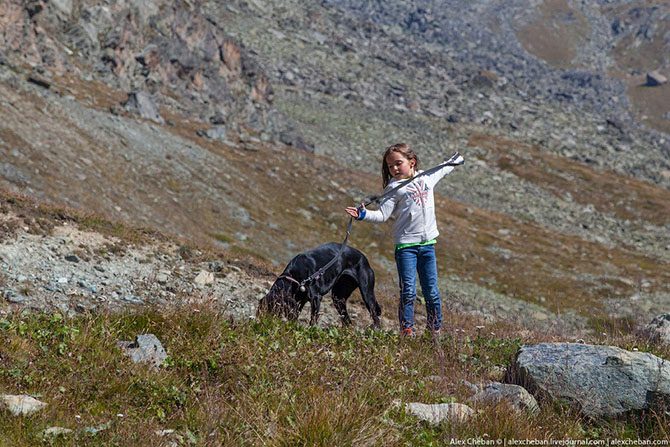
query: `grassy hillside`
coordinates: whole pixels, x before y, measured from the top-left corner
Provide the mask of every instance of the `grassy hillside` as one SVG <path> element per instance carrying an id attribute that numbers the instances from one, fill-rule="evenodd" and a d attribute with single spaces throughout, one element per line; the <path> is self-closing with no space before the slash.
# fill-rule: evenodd
<path id="1" fill-rule="evenodd" d="M 564 404 L 545 402 L 535 418 L 500 407 L 474 406 L 478 414 L 468 422 L 430 427 L 405 413 L 404 402 L 469 402 L 473 385 L 501 379 L 519 345 L 544 341 L 584 341 L 647 351 L 669 359 L 670 348 L 648 343 L 638 330 L 670 302 L 670 203 L 667 137 L 644 126 L 667 132 L 670 84 L 652 88 L 641 86 L 645 70 L 667 67 L 667 21 L 656 20 L 667 8 L 667 1 L 576 2 L 567 0 L 435 2 L 300 2 L 293 0 L 182 2 L 23 2 L 0 2 L 7 46 L 0 53 L 0 394 L 28 393 L 48 403 L 46 410 L 20 419 L 0 410 L 0 446 L 67 445 L 384 445 L 449 445 L 452 439 L 543 439 L 668 438 L 668 414 L 649 413 L 619 421 L 588 421 Z M 376 295 L 383 308 L 383 331 L 364 330 L 369 321 L 356 293 L 350 302 L 355 328 L 342 330 L 327 298 L 319 328 L 254 317 L 255 304 L 292 256 L 322 243 L 343 240 L 347 219 L 343 209 L 380 190 L 379 159 L 385 145 L 408 141 L 421 156 L 421 168 L 430 167 L 458 149 L 467 161 L 441 182 L 436 191 L 439 274 L 446 322 L 443 341 L 399 339 L 396 333 L 397 283 L 390 226 L 355 222 L 349 243 L 367 255 L 377 276 Z M 131 363 L 116 343 L 144 333 L 156 334 L 170 357 L 159 371 Z M 137 89 L 153 98 L 161 119 L 142 118 L 126 102 Z M 74 430 L 68 435 L 44 439 L 43 430 L 56 426 Z M 419 303 L 416 317 L 421 328 L 426 311 Z M 197 285 L 201 272 L 213 282 Z M 607 76 L 625 80 L 627 91 Z"/>
<path id="2" fill-rule="evenodd" d="M 378 293 L 384 306 L 385 330 L 363 330 L 368 321 L 356 299 L 351 304 L 356 313 L 355 328 L 344 329 L 337 326 L 311 327 L 270 318 L 254 319 L 233 318 L 223 303 L 255 299 L 234 287 L 214 300 L 198 299 L 199 291 L 178 294 L 169 304 L 133 306 L 114 312 L 102 310 L 66 314 L 6 303 L 0 311 L 0 394 L 29 394 L 48 404 L 46 408 L 30 416 L 16 417 L 0 410 L 0 446 L 68 445 L 212 445 L 326 446 L 337 445 L 446 445 L 453 439 L 542 439 L 667 438 L 667 415 L 651 413 L 615 421 L 587 421 L 567 405 L 541 401 L 541 412 L 537 416 L 515 413 L 506 407 L 471 404 L 472 386 L 501 380 L 520 345 L 546 341 L 574 341 L 573 337 L 547 324 L 536 330 L 527 322 L 519 324 L 475 316 L 455 310 L 447 296 L 443 339 L 436 343 L 431 338 L 400 339 L 390 318 L 396 300 L 383 285 Z M 114 222 L 93 214 L 39 204 L 33 200 L 3 192 L 0 240 L 7 247 L 33 234 L 46 240 L 66 222 L 116 240 L 104 256 L 122 256 L 133 247 L 171 241 L 171 236 Z M 624 321 L 595 315 L 590 324 L 595 331 L 585 337 L 585 342 L 634 348 L 668 358 L 670 348 L 651 343 Z M 154 251 L 156 257 L 185 257 L 195 265 L 212 257 L 249 273 L 248 281 L 272 276 L 269 266 L 258 259 L 182 241 L 174 245 L 176 253 Z M 405 412 L 405 402 L 440 403 L 464 403 L 475 407 L 476 415 L 469 421 L 430 426 Z M 148 332 L 157 335 L 169 357 L 159 370 L 132 363 L 116 343 Z M 477 240 L 486 236 L 484 219 L 479 220 L 480 211 L 469 212 L 453 202 L 454 216 L 467 215 L 469 232 L 477 225 Z M 53 426 L 73 430 L 57 437 L 43 434 Z M 48 302 L 51 292 L 31 288 L 26 294 L 43 295 Z M 532 281 L 533 276 L 517 273 L 507 280 Z M 13 271 L 0 274 L 0 285 L 6 287 Z M 89 251 L 83 242 L 78 246 L 83 259 Z M 532 241 L 530 234 L 512 236 Z"/>
<path id="3" fill-rule="evenodd" d="M 166 445 L 171 439 L 179 445 L 358 446 L 447 445 L 451 439 L 543 439 L 668 438 L 667 415 L 650 413 L 636 419 L 595 423 L 580 418 L 568 407 L 543 402 L 541 413 L 534 417 L 499 407 L 474 406 L 478 414 L 466 422 L 430 426 L 405 413 L 402 403 L 419 401 L 425 403 L 466 402 L 472 393 L 465 384 L 499 380 L 520 344 L 557 339 L 547 334 L 538 335 L 503 324 L 486 324 L 463 315 L 447 314 L 447 336 L 437 345 L 428 339 L 402 340 L 394 332 L 345 330 L 337 328 L 312 328 L 271 319 L 242 323 L 232 323 L 211 307 L 179 307 L 117 314 L 84 315 L 70 320 L 59 315 L 16 315 L 0 318 L 0 389 L 17 393 L 30 393 L 49 405 L 33 416 L 17 418 L 0 411 L 0 445 L 24 446 L 45 445 Z M 120 340 L 131 340 L 140 333 L 154 333 L 162 342 L 170 356 L 160 371 L 132 363 L 115 344 Z M 648 350 L 667 356 L 669 351 L 645 344 L 629 336 L 607 335 L 595 340 Z M 73 429 L 73 433 L 43 440 L 43 430 L 55 426 Z"/>

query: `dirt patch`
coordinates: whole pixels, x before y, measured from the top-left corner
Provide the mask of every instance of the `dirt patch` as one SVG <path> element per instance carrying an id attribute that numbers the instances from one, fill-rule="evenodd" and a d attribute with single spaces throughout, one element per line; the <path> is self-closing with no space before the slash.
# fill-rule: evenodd
<path id="1" fill-rule="evenodd" d="M 611 71 L 610 75 L 621 79 L 626 83 L 628 96 L 631 100 L 635 116 L 643 123 L 663 132 L 670 132 L 670 92 L 670 85 L 651 87 L 646 86 L 646 72 L 660 69 L 666 76 L 670 76 L 670 69 L 668 57 L 669 45 L 667 37 L 670 32 L 670 21 L 667 17 L 668 1 L 636 1 L 621 5 L 603 7 L 602 11 L 621 35 L 612 50 L 612 54 L 616 63 L 616 68 Z M 666 20 L 659 20 L 659 11 L 666 10 Z"/>
<path id="2" fill-rule="evenodd" d="M 581 13 L 571 8 L 566 0 L 545 0 L 539 5 L 534 18 L 519 28 L 516 34 L 523 47 L 530 53 L 552 65 L 561 68 L 570 67 L 577 54 L 577 50 L 584 40 L 588 38 L 590 28 L 587 20 Z"/>
<path id="3" fill-rule="evenodd" d="M 670 133 L 670 82 L 660 86 L 651 87 L 646 85 L 646 80 L 645 76 L 630 77 L 627 82 L 628 88 L 628 95 L 632 102 L 634 113 L 642 123 L 665 133 Z M 670 70 L 665 74 L 670 76 Z"/>

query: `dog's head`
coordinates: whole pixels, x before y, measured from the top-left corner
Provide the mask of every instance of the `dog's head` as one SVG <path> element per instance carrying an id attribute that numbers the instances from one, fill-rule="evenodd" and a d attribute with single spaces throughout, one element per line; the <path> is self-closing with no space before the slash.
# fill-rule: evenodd
<path id="1" fill-rule="evenodd" d="M 301 293 L 298 285 L 285 278 L 279 277 L 273 284 L 268 292 L 259 302 L 257 310 L 257 317 L 266 314 L 273 315 L 285 318 L 289 320 L 294 320 L 298 318 L 299 310 L 299 305 L 297 295 Z"/>

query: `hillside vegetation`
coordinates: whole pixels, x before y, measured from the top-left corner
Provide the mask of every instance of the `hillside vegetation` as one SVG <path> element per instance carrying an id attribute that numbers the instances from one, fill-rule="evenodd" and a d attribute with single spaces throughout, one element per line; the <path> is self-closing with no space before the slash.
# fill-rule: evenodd
<path id="1" fill-rule="evenodd" d="M 361 1 L 234 0 L 230 1 L 108 0 L 1 1 L 0 7 L 0 390 L 6 394 L 29 394 L 49 403 L 44 411 L 18 419 L 0 410 L 0 445 L 446 445 L 451 439 L 572 438 L 667 438 L 667 412 L 650 410 L 618 420 L 592 421 L 561 402 L 543 400 L 539 417 L 472 404 L 478 412 L 468 422 L 427 425 L 406 414 L 407 401 L 468 403 L 474 386 L 502 379 L 520 345 L 545 341 L 583 341 L 668 356 L 667 347 L 650 341 L 641 329 L 670 304 L 670 83 L 651 86 L 645 76 L 653 70 L 670 78 L 669 6 L 667 1 L 479 0 Z M 349 243 L 366 254 L 377 276 L 376 293 L 383 310 L 382 331 L 366 331 L 370 321 L 356 293 L 349 303 L 355 327 L 343 330 L 328 298 L 318 327 L 256 317 L 256 305 L 291 257 L 320 244 L 344 239 L 347 219 L 343 209 L 380 190 L 379 159 L 386 145 L 407 141 L 420 154 L 420 168 L 429 168 L 459 150 L 466 162 L 437 185 L 438 267 L 446 321 L 444 338 L 437 344 L 428 339 L 405 340 L 396 337 L 397 282 L 390 226 L 355 222 Z M 169 360 L 157 370 L 131 363 L 117 343 L 145 333 L 155 333 L 167 348 Z M 43 440 L 43 430 L 57 425 L 74 431 Z M 424 324 L 424 308 L 418 305 L 418 322 Z"/>
<path id="2" fill-rule="evenodd" d="M 466 422 L 430 426 L 405 413 L 404 402 L 466 402 L 473 395 L 469 385 L 500 379 L 520 344 L 553 339 L 549 336 L 532 334 L 504 324 L 479 324 L 477 320 L 450 313 L 447 317 L 448 336 L 436 346 L 428 339 L 400 340 L 394 331 L 362 331 L 309 327 L 272 320 L 232 323 L 211 307 L 195 306 L 64 318 L 61 314 L 11 316 L 0 319 L 0 387 L 32 394 L 49 405 L 37 415 L 19 418 L 0 413 L 0 444 L 16 446 L 53 445 L 189 445 L 354 446 L 448 445 L 451 439 L 477 439 L 484 442 L 506 439 L 667 439 L 667 415 L 650 413 L 640 417 L 603 423 L 584 419 L 567 406 L 546 403 L 537 416 L 514 412 L 504 405 L 473 405 L 478 413 Z M 117 341 L 131 339 L 138 333 L 156 333 L 169 353 L 161 370 L 132 364 L 116 345 Z M 628 337 L 606 336 L 598 340 L 630 347 L 639 342 Z M 73 432 L 56 436 L 43 435 L 48 427 L 65 427 Z M 642 349 L 657 348 L 637 344 Z"/>

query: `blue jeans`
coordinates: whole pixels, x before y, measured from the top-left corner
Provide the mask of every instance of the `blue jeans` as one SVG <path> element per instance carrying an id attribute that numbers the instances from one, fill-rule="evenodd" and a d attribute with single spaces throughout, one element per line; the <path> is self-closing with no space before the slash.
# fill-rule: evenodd
<path id="1" fill-rule="evenodd" d="M 422 292 L 425 299 L 428 329 L 437 330 L 441 328 L 442 320 L 441 299 L 438 284 L 437 265 L 435 251 L 435 244 L 420 246 L 413 246 L 395 250 L 395 257 L 399 278 L 400 291 L 399 318 L 401 329 L 408 328 L 414 328 L 414 302 L 416 298 L 416 275 L 418 271 Z"/>

